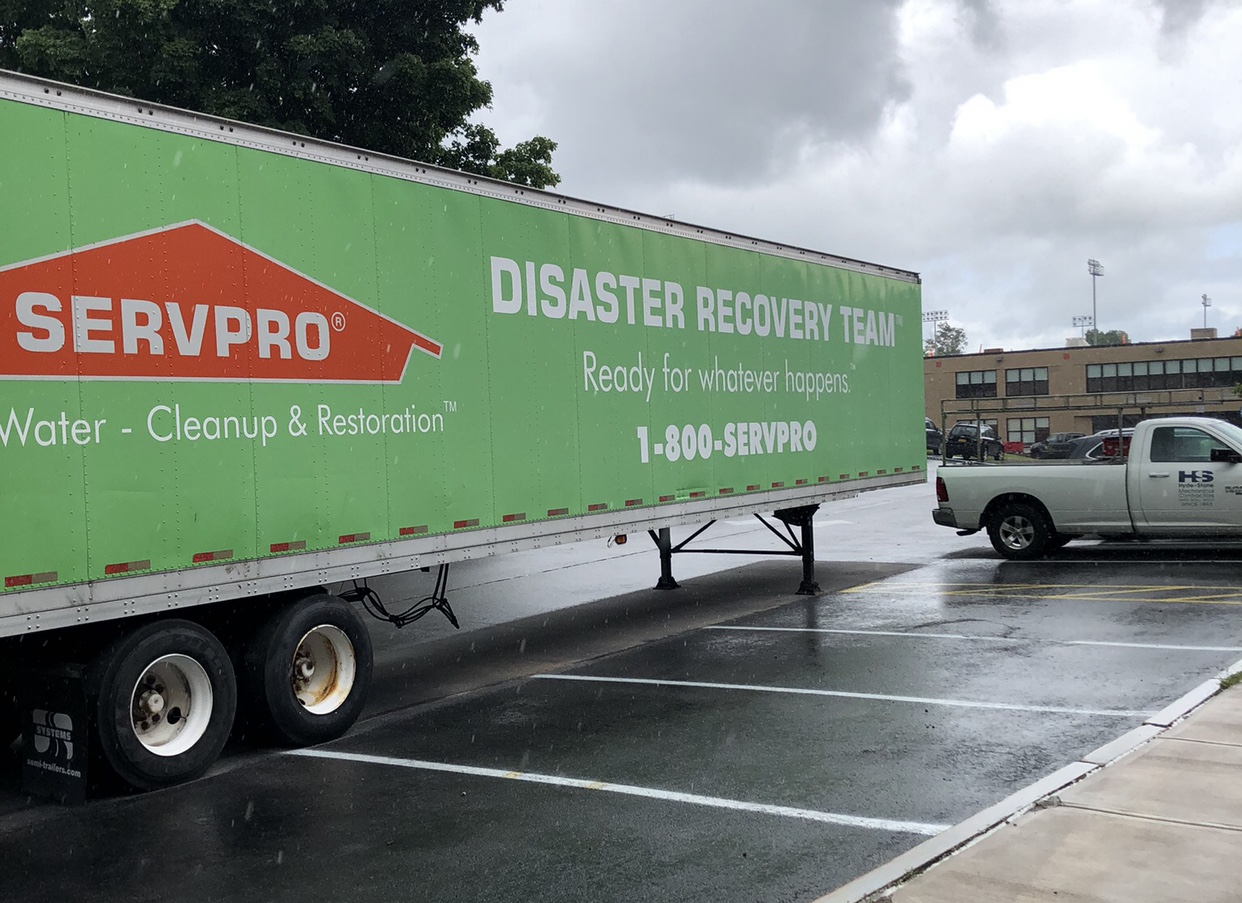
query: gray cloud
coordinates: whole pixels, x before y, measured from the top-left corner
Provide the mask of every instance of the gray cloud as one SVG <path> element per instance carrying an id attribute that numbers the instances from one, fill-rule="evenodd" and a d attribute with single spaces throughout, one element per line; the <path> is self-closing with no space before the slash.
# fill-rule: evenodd
<path id="1" fill-rule="evenodd" d="M 561 143 L 556 162 L 566 173 L 607 171 L 611 178 L 637 182 L 694 179 L 725 185 L 760 182 L 790 165 L 806 144 L 862 141 L 875 130 L 888 103 L 908 98 L 911 90 L 897 55 L 895 0 L 836 0 L 820 3 L 786 0 L 747 2 L 633 0 L 576 11 L 567 29 L 544 33 L 537 53 L 525 47 L 521 66 L 504 66 L 505 77 L 537 82 L 544 117 L 540 128 Z"/>
<path id="2" fill-rule="evenodd" d="M 1212 0 L 1154 0 L 1162 16 L 1162 31 L 1168 37 L 1181 37 L 1196 25 L 1203 16 L 1208 7 L 1212 4 Z"/>

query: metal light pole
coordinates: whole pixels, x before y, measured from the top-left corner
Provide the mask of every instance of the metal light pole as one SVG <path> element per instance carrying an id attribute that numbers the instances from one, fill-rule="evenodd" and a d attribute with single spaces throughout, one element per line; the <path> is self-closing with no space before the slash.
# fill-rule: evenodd
<path id="1" fill-rule="evenodd" d="M 1085 338 L 1085 328 L 1089 326 L 1094 327 L 1094 320 L 1093 316 L 1081 315 L 1083 316 L 1075 316 L 1072 318 L 1073 326 L 1081 328 L 1083 337 Z"/>
<path id="2" fill-rule="evenodd" d="M 935 310 L 933 311 L 927 311 L 923 313 L 922 319 L 924 323 L 932 323 L 933 327 L 932 340 L 934 341 L 937 328 L 940 322 L 947 322 L 949 318 L 948 312 L 944 310 Z"/>
<path id="3" fill-rule="evenodd" d="M 1089 274 L 1092 276 L 1092 298 L 1093 302 L 1092 325 L 1097 334 L 1097 343 L 1099 338 L 1098 320 L 1096 306 L 1096 279 L 1103 275 L 1103 268 L 1101 263 L 1095 259 L 1090 259 L 1087 261 Z"/>
<path id="4" fill-rule="evenodd" d="M 1200 297 L 1202 298 L 1201 303 L 1204 309 L 1204 329 L 1207 329 L 1207 310 L 1211 305 L 1211 300 L 1205 293 Z"/>

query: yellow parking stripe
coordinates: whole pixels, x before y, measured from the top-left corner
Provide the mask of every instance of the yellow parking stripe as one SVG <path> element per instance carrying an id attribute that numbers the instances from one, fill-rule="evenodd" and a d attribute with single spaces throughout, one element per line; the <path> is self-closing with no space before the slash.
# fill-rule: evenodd
<path id="1" fill-rule="evenodd" d="M 933 594 L 943 597 L 1018 597 L 1043 600 L 1103 601 L 1227 605 L 1234 606 L 1242 605 L 1242 587 L 1213 587 L 1189 584 L 1161 586 L 1137 585 L 1064 584 L 1001 584 L 885 582 L 879 581 L 858 586 L 842 591 L 853 594 L 884 594 L 898 596 Z"/>

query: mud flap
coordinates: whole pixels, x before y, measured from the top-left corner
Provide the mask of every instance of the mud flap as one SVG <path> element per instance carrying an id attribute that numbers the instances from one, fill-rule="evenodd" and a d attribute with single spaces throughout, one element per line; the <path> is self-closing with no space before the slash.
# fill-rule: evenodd
<path id="1" fill-rule="evenodd" d="M 83 669 L 75 666 L 63 666 L 58 668 L 32 669 L 23 672 L 23 688 L 19 698 L 23 734 L 21 748 L 21 785 L 24 792 L 66 804 L 80 804 L 86 800 L 89 722 Z"/>

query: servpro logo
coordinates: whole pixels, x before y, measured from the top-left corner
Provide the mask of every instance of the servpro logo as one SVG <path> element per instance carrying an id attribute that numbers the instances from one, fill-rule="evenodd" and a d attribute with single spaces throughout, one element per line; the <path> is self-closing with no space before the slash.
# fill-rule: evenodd
<path id="1" fill-rule="evenodd" d="M 0 268 L 0 378 L 144 379 L 218 381 L 399 383 L 415 347 L 438 359 L 442 345 L 293 270 L 201 222 L 194 221 Z"/>

